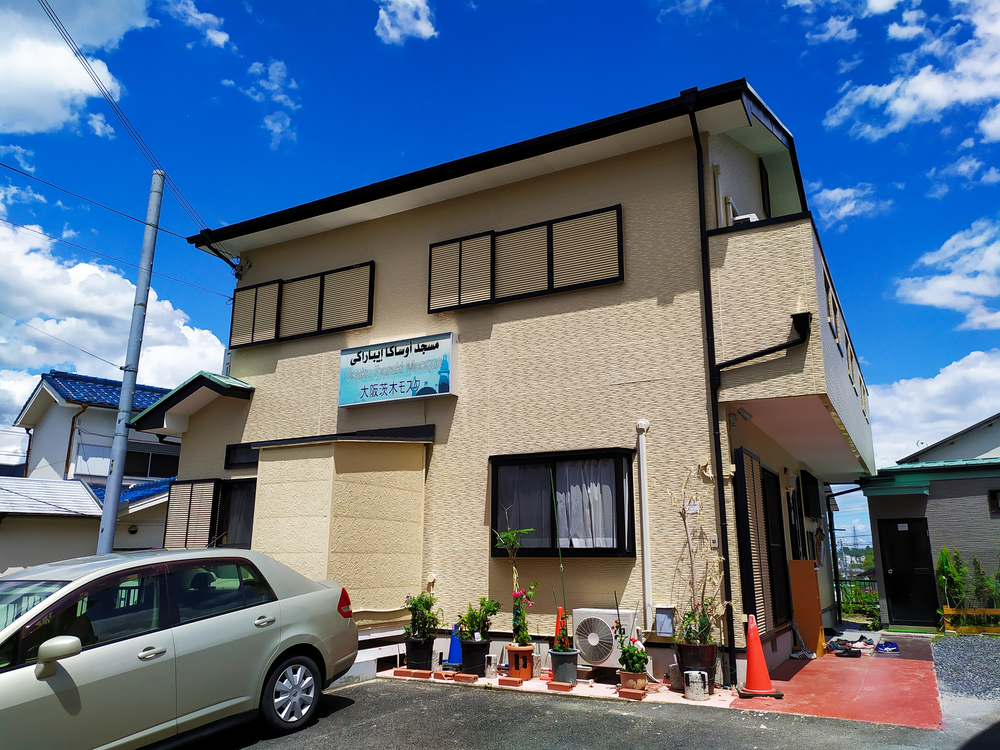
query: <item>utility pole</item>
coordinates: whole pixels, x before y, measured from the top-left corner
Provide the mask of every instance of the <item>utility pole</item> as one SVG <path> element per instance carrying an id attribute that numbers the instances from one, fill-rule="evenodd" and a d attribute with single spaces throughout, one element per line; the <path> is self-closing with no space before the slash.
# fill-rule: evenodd
<path id="1" fill-rule="evenodd" d="M 165 174 L 162 170 L 154 170 L 148 204 L 145 228 L 125 365 L 123 369 L 123 379 L 111 456 L 109 475 L 107 482 L 97 549 L 97 555 L 109 554 L 113 549 L 120 495 L 127 451 L 129 424 L 131 418 L 154 255 Z"/>

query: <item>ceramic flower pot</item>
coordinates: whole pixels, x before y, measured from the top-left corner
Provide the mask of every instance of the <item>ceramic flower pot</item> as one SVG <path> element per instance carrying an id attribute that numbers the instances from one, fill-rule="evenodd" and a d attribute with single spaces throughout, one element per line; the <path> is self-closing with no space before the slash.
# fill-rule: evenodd
<path id="1" fill-rule="evenodd" d="M 681 676 L 688 671 L 701 671 L 707 673 L 708 695 L 714 695 L 717 654 L 717 644 L 677 644 L 678 661 L 680 665 Z"/>
<path id="2" fill-rule="evenodd" d="M 434 637 L 417 639 L 411 638 L 405 639 L 406 649 L 406 664 L 408 668 L 413 669 L 428 670 L 432 669 L 432 657 Z"/>
<path id="3" fill-rule="evenodd" d="M 480 677 L 486 677 L 486 656 L 489 651 L 491 642 L 487 640 L 476 641 L 472 640 L 462 641 L 461 647 L 462 659 L 462 672 L 468 674 L 474 674 Z"/>
<path id="4" fill-rule="evenodd" d="M 647 683 L 647 676 L 645 672 L 641 673 L 632 673 L 619 670 L 619 675 L 622 689 L 645 690 Z"/>
<path id="5" fill-rule="evenodd" d="M 575 686 L 577 683 L 577 662 L 580 651 L 577 649 L 572 649 L 568 651 L 557 651 L 550 649 L 548 653 L 550 657 L 552 668 L 553 680 L 557 682 L 569 683 Z"/>
<path id="6" fill-rule="evenodd" d="M 506 647 L 509 666 L 509 676 L 513 678 L 518 678 L 527 680 L 532 678 L 534 647 L 530 645 L 524 646 L 519 646 L 512 644 Z"/>

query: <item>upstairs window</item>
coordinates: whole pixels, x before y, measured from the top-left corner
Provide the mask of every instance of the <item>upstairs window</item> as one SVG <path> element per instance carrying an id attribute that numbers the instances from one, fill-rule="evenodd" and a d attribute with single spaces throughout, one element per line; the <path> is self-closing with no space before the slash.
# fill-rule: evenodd
<path id="1" fill-rule="evenodd" d="M 280 280 L 234 291 L 230 348 L 335 332 L 371 325 L 373 309 L 374 261 L 289 280 Z"/>
<path id="2" fill-rule="evenodd" d="M 556 556 L 560 547 L 564 556 L 635 556 L 635 550 L 631 474 L 631 451 L 622 448 L 603 451 L 586 451 L 557 454 L 536 454 L 492 457 L 492 528 L 496 533 L 511 529 L 534 529 L 522 535 L 522 556 Z M 493 547 L 491 555 L 505 557 L 506 551 Z M 555 489 L 555 504 L 552 500 L 553 485 Z"/>
<path id="3" fill-rule="evenodd" d="M 430 276 L 428 294 L 428 312 L 440 312 L 483 304 L 508 301 L 624 280 L 623 263 L 622 210 L 620 205 L 524 227 L 501 231 L 491 231 L 430 246 Z"/>

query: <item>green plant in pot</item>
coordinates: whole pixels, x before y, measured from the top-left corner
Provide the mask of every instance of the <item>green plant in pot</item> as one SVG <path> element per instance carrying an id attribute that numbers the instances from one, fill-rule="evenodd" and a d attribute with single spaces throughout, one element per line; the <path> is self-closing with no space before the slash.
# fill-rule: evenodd
<path id="1" fill-rule="evenodd" d="M 714 694 L 718 647 L 714 633 L 720 631 L 728 603 L 721 600 L 723 582 L 721 568 L 722 558 L 696 546 L 691 528 L 693 518 L 699 516 L 703 500 L 702 493 L 690 486 L 695 472 L 690 472 L 679 495 L 667 490 L 681 518 L 686 537 L 691 589 L 688 609 L 683 612 L 675 636 L 679 666 L 682 673 L 688 671 L 703 671 L 707 674 L 709 694 Z M 701 477 L 708 486 L 714 486 L 714 480 L 702 472 Z M 702 539 L 706 536 L 700 527 L 698 537 Z M 702 567 L 700 576 L 697 570 Z"/>
<path id="2" fill-rule="evenodd" d="M 498 601 L 485 597 L 481 597 L 477 608 L 470 603 L 467 610 L 458 620 L 459 629 L 458 636 L 462 643 L 462 672 L 469 674 L 474 674 L 484 678 L 486 657 L 490 647 L 489 633 L 491 625 L 491 617 L 495 615 L 500 611 L 501 605 Z"/>
<path id="3" fill-rule="evenodd" d="M 513 591 L 513 637 L 514 645 L 507 646 L 507 650 L 510 676 L 514 678 L 528 679 L 532 678 L 533 656 L 534 649 L 528 627 L 527 610 L 534 605 L 532 600 L 536 592 L 538 581 L 533 581 L 527 589 L 521 589 Z"/>
<path id="4" fill-rule="evenodd" d="M 637 637 L 631 632 L 627 632 L 621 624 L 621 619 L 618 607 L 617 593 L 615 591 L 616 611 L 618 618 L 615 622 L 615 637 L 618 642 L 620 651 L 619 662 L 622 668 L 619 673 L 622 688 L 638 690 L 645 690 L 647 683 L 646 667 L 649 659 L 649 655 Z M 632 617 L 632 623 L 637 622 L 638 606 L 638 601 Z"/>
<path id="5" fill-rule="evenodd" d="M 559 606 L 555 591 L 554 584 L 550 583 L 557 610 L 556 626 L 553 645 L 549 652 L 553 681 L 577 685 L 577 664 L 580 651 L 573 648 L 566 619 L 567 607 L 566 602 L 564 568 L 561 553 L 561 546 L 557 543 L 563 599 L 563 605 Z M 553 506 L 555 524 L 556 540 L 560 538 L 554 474 L 550 468 L 551 495 Z"/>
<path id="6" fill-rule="evenodd" d="M 410 613 L 411 621 L 409 625 L 404 626 L 403 630 L 406 646 L 406 665 L 413 669 L 431 669 L 433 647 L 435 635 L 439 627 L 442 613 L 440 609 L 433 609 L 437 599 L 428 592 L 422 592 L 415 596 L 407 595 L 404 606 Z"/>

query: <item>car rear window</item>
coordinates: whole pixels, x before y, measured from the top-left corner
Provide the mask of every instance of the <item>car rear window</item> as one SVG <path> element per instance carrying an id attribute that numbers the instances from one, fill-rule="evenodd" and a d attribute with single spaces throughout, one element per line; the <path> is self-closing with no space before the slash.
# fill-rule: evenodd
<path id="1" fill-rule="evenodd" d="M 0 582 L 0 630 L 10 624 L 26 611 L 67 585 L 66 581 L 36 581 L 8 580 Z"/>

